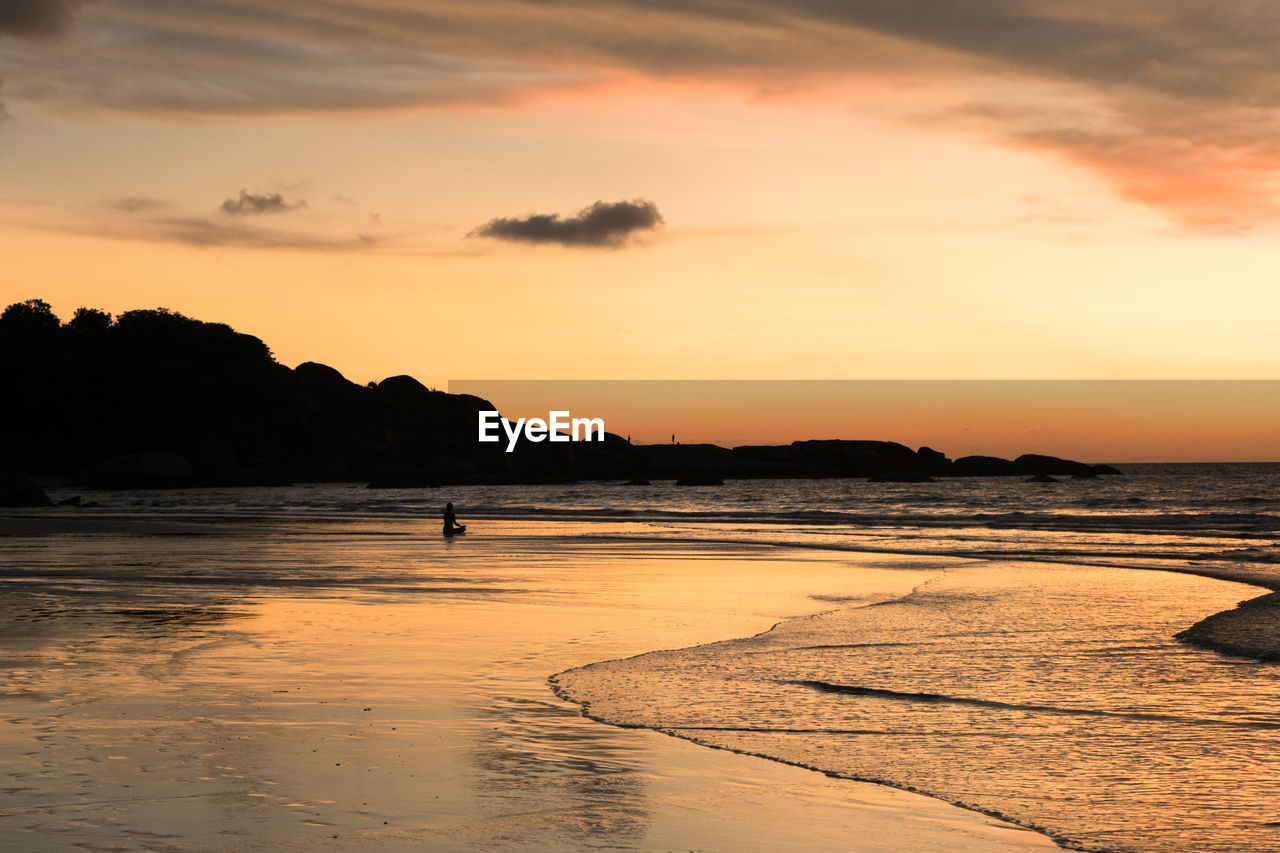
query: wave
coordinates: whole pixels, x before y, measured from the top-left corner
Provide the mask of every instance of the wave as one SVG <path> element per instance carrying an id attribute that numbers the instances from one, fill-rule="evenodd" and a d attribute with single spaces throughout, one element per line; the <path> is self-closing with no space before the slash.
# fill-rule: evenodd
<path id="1" fill-rule="evenodd" d="M 1219 657 L 1180 649 L 1168 640 L 1176 628 L 1236 599 L 1236 589 L 1186 578 L 1143 578 L 1131 572 L 1063 572 L 1031 567 L 1007 577 L 997 566 L 964 565 L 948 569 L 922 594 L 785 621 L 753 637 L 587 665 L 551 677 L 558 696 L 578 703 L 588 717 L 624 727 L 653 729 L 696 742 L 812 768 L 830 775 L 892 784 L 1039 828 L 1071 848 L 1175 852 L 1224 850 L 1275 851 L 1264 803 L 1272 791 L 1280 715 L 1271 712 L 1272 670 L 1254 664 L 1225 666 Z M 1280 594 L 1241 609 L 1280 620 Z"/>
<path id="2" fill-rule="evenodd" d="M 1154 533 L 1178 535 L 1226 536 L 1243 539 L 1273 539 L 1280 534 L 1280 514 L 1249 512 L 1077 512 L 1053 511 L 967 512 L 952 503 L 954 510 L 877 512 L 825 509 L 764 509 L 731 507 L 712 509 L 672 509 L 606 506 L 575 507 L 477 503 L 467 506 L 467 517 L 483 519 L 587 522 L 688 523 L 839 528 L 845 530 L 887 529 L 952 530 L 973 529 L 1092 533 Z M 245 518 L 247 514 L 308 517 L 320 516 L 409 519 L 420 519 L 434 512 L 418 502 L 373 500 L 347 501 L 317 500 L 288 502 L 276 505 L 202 506 L 179 499 L 113 509 L 132 513 L 140 509 L 154 515 L 192 514 Z"/>
<path id="3" fill-rule="evenodd" d="M 839 684 L 818 680 L 786 680 L 781 683 L 805 687 L 825 693 L 876 698 L 920 703 L 945 704 L 1066 716 L 1121 719 L 1133 721 L 1153 721 L 1191 725 L 1203 725 L 1239 729 L 1280 729 L 1280 723 L 1255 721 L 1218 720 L 1206 718 L 1190 718 L 1173 715 L 1144 712 L 1124 712 L 1069 708 L 1050 705 L 1016 703 L 923 692 L 903 692 L 879 688 Z"/>
<path id="4" fill-rule="evenodd" d="M 876 527 L 895 528 L 907 527 L 927 529 L 977 527 L 1004 529 L 1091 532 L 1144 532 L 1221 534 L 1249 538 L 1270 538 L 1280 532 L 1280 515 L 1264 513 L 1196 512 L 1170 513 L 1099 513 L 1027 512 L 1017 511 L 1002 513 L 872 513 L 829 510 L 790 510 L 758 511 L 737 509 L 693 510 L 628 509 L 612 507 L 566 508 L 519 505 L 495 506 L 480 505 L 469 508 L 469 515 L 480 518 L 583 521 L 620 519 L 657 522 L 688 521 L 773 525 L 835 525 L 868 528 Z"/>
<path id="5" fill-rule="evenodd" d="M 1183 642 L 1229 655 L 1267 662 L 1280 661 L 1280 593 L 1274 592 L 1239 603 L 1237 607 L 1210 615 L 1175 636 Z"/>
<path id="6" fill-rule="evenodd" d="M 742 530 L 709 528 L 697 529 L 696 535 L 685 536 L 676 534 L 692 533 L 694 529 L 646 533 L 613 531 L 558 536 L 567 543 L 587 541 L 649 541 L 658 543 L 689 542 L 719 546 L 790 548 L 848 553 L 1003 562 L 1043 563 L 1184 573 L 1280 590 L 1280 574 L 1271 566 L 1278 564 L 1267 551 L 1262 559 L 1253 559 L 1243 550 L 1216 552 L 1170 549 L 1156 550 L 1117 544 L 1092 549 L 1072 548 L 1067 546 L 1030 548 L 1015 542 L 989 544 L 1005 546 L 985 548 L 954 543 L 963 537 L 948 537 L 930 546 L 885 544 L 908 537 L 874 541 L 792 538 L 759 535 L 753 536 Z"/>

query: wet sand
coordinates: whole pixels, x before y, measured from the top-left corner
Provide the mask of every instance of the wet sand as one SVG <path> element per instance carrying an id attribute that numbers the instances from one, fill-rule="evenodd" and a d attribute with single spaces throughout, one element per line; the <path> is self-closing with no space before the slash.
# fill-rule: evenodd
<path id="1" fill-rule="evenodd" d="M 600 660 L 754 634 L 787 617 L 900 596 L 938 571 L 940 561 L 700 544 L 601 541 L 561 525 L 486 524 L 485 534 L 443 542 L 432 522 L 146 522 L 103 519 L 69 534 L 64 524 L 10 518 L 0 528 L 0 651 L 6 674 L 0 697 L 0 848 L 7 850 L 458 850 L 501 849 L 771 850 L 785 848 L 868 851 L 1055 849 L 1044 837 L 926 797 L 707 748 L 653 732 L 617 729 L 587 719 L 548 689 L 548 675 Z"/>
<path id="2" fill-rule="evenodd" d="M 1205 613 L 1220 613 L 1202 622 L 1223 636 L 1247 636 L 1268 626 L 1250 618 L 1250 610 L 1272 612 L 1268 596 L 1236 609 L 1234 603 L 1257 588 L 1194 575 L 1042 563 L 967 563 L 952 566 L 902 599 L 786 621 L 756 636 L 591 665 L 554 676 L 557 691 L 600 721 L 664 731 L 703 744 L 772 758 L 851 778 L 879 781 L 929 793 L 1042 829 L 1069 847 L 1137 853 L 1209 851 L 1276 851 L 1277 833 L 1275 788 L 1280 722 L 1276 699 L 1280 676 L 1273 664 L 1233 659 L 1175 640 L 1178 631 Z"/>

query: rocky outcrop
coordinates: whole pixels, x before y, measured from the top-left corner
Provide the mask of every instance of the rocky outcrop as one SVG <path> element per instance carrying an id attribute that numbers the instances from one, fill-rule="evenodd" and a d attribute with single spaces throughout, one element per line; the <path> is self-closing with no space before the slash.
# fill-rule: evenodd
<path id="1" fill-rule="evenodd" d="M 161 452 L 144 452 L 113 457 L 100 465 L 89 468 L 86 472 L 86 483 L 90 488 L 105 489 L 162 488 L 177 488 L 190 486 L 193 482 L 193 467 L 187 459 L 175 453 Z"/>
<path id="2" fill-rule="evenodd" d="M 919 464 L 919 457 L 905 445 L 888 441 L 852 440 L 810 440 L 793 442 L 791 446 L 798 462 L 814 465 L 847 475 L 855 476 L 916 469 Z"/>
<path id="3" fill-rule="evenodd" d="M 793 465 L 798 463 L 794 448 L 786 445 L 744 445 L 732 447 L 732 453 L 740 459 L 779 465 Z"/>
<path id="4" fill-rule="evenodd" d="M 953 463 L 945 454 L 926 446 L 918 449 L 916 453 L 920 470 L 927 474 L 937 476 L 948 476 L 952 473 Z"/>
<path id="5" fill-rule="evenodd" d="M 509 454 L 504 443 L 477 443 L 477 412 L 497 409 L 489 400 L 437 391 L 404 374 L 366 385 L 353 383 L 332 367 L 307 361 L 292 370 L 276 362 L 265 342 L 221 324 L 205 323 L 164 309 L 127 312 L 117 318 L 89 310 L 64 325 L 45 303 L 33 299 L 0 312 L 0 398 L 41 416 L 0 419 L 0 468 L 79 478 L 98 488 L 263 485 L 297 482 L 351 481 L 382 484 L 557 483 L 585 479 L 615 480 L 870 477 L 886 481 L 926 482 L 930 477 L 1056 474 L 1083 477 L 1118 473 L 1115 469 L 1037 455 L 1022 456 L 1018 461 L 969 456 L 953 462 L 936 449 L 876 440 L 807 440 L 779 446 L 634 445 L 612 433 L 593 443 L 522 442 Z"/>
<path id="6" fill-rule="evenodd" d="M 739 459 L 731 450 L 711 444 L 664 444 L 660 445 L 640 445 L 635 448 L 645 461 L 646 478 L 653 479 L 697 480 L 701 478 L 721 478 L 734 475 L 729 472 L 742 472 L 751 470 L 754 463 Z"/>
<path id="7" fill-rule="evenodd" d="M 7 507 L 40 507 L 53 505 L 51 501 L 39 483 L 29 476 L 19 473 L 0 473 L 0 506 Z"/>
<path id="8" fill-rule="evenodd" d="M 953 464 L 951 472 L 952 476 L 963 477 L 1026 476 L 1030 472 L 1019 463 L 998 457 L 974 455 L 958 458 Z"/>
<path id="9" fill-rule="evenodd" d="M 1072 460 L 1063 459 L 1058 457 L 1038 454 L 1023 454 L 1014 461 L 1030 474 L 1097 476 L 1090 465 Z"/>

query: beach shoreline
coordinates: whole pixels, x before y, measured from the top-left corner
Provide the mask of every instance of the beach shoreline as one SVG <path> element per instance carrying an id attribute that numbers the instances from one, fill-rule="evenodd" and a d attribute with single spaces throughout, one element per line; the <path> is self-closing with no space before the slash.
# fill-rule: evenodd
<path id="1" fill-rule="evenodd" d="M 1087 730 L 1098 721 L 1123 718 L 1140 727 L 1146 719 L 1174 726 L 1276 727 L 1269 723 L 1231 717 L 1198 719 L 1162 712 L 1160 696 L 1142 697 L 1140 684 L 1129 708 L 1090 703 L 1088 692 L 1075 695 L 1081 707 L 1059 707 L 1044 699 L 983 698 L 982 683 L 953 678 L 950 688 L 902 674 L 892 675 L 885 663 L 868 663 L 860 683 L 854 652 L 870 653 L 874 647 L 915 646 L 906 625 L 922 621 L 921 636 L 930 637 L 928 600 L 949 595 L 930 580 L 922 599 L 918 588 L 896 600 L 787 619 L 755 635 L 688 649 L 650 652 L 627 659 L 599 662 L 555 674 L 550 680 L 559 697 L 578 703 L 590 718 L 627 729 L 642 728 L 730 752 L 758 756 L 842 778 L 884 785 L 924 794 L 1040 832 L 1064 848 L 1088 850 L 1207 849 L 1204 837 L 1169 841 L 1157 833 L 1159 847 L 1146 848 L 1141 830 L 1117 838 L 1115 847 L 1042 809 L 1027 809 L 1015 785 L 995 783 L 999 776 L 1038 778 L 1033 768 L 1041 761 L 1067 769 L 1062 759 L 1094 738 Z M 1068 745 L 1083 735 L 1084 739 L 1053 760 L 1054 749 L 1017 759 L 1016 751 L 1000 753 L 1007 766 L 997 776 L 985 776 L 988 795 L 961 793 L 983 765 L 982 750 L 973 756 L 936 742 L 939 753 L 951 752 L 961 768 L 951 781 L 934 778 L 939 766 L 930 762 L 913 768 L 872 760 L 876 752 L 891 752 L 906 730 L 886 740 L 878 729 L 887 723 L 894 729 L 906 718 L 884 710 L 897 707 L 906 715 L 927 715 L 928 708 L 994 709 L 994 713 L 1026 716 L 1025 726 L 1034 731 L 1053 718 L 1080 718 L 1086 731 L 1072 735 L 1067 727 L 1056 737 Z M 1158 643 L 1164 654 L 1176 654 L 1181 646 L 1213 670 L 1215 658 L 1190 649 L 1210 649 L 1213 636 L 1250 637 L 1254 644 L 1236 644 L 1228 651 L 1264 662 L 1256 641 L 1274 626 L 1274 593 L 1236 605 L 1244 581 L 1187 571 L 1171 573 L 1163 585 L 1177 589 L 1163 592 L 1161 628 L 1153 632 L 1139 623 L 1139 632 L 1115 644 L 1120 651 L 1132 643 Z M 1045 582 L 1034 577 L 1060 575 L 1078 588 L 1074 574 L 1094 575 L 1087 582 L 1123 579 L 1131 600 L 1151 572 L 1061 564 L 1052 568 L 1032 563 L 987 567 L 985 585 L 999 597 L 1007 585 Z M 840 664 L 854 681 L 848 685 L 781 675 L 823 665 L 804 649 L 850 650 Z M 1143 742 L 1117 730 L 1104 734 L 1121 746 L 1113 750 L 1121 764 L 1104 768 L 1073 767 L 1072 772 L 1104 778 L 1119 771 L 1127 748 L 1131 761 L 1142 761 Z M 725 715 L 720 705 L 687 698 L 714 694 L 729 689 L 746 697 L 742 718 Z M 763 707 L 795 706 L 795 722 L 781 728 L 772 727 L 752 704 Z M 1088 785 L 1074 785 L 1055 791 L 1044 776 L 1046 801 L 1087 800 Z M 887 628 L 871 615 L 861 621 L 860 613 L 906 607 L 908 623 L 890 622 Z M 1210 615 L 1186 630 L 1177 630 L 1206 611 L 1179 599 L 1182 595 L 1212 603 Z M 806 690 L 859 703 L 844 711 L 827 701 L 803 697 Z M 958 576 L 983 574 L 971 567 L 951 569 L 942 584 L 956 586 Z M 856 738 L 871 738 L 872 752 L 860 758 L 851 743 Z M 830 728 L 843 716 L 857 721 L 854 728 Z M 772 665 L 772 661 L 789 654 L 795 663 Z M 968 724 L 978 726 L 969 734 L 978 735 L 984 724 L 976 717 Z M 843 641 L 850 645 L 796 645 Z M 1022 578 L 1015 583 L 1007 575 L 1015 569 Z M 1198 796 L 1198 789 L 1188 780 L 1193 789 L 1180 796 Z M 1031 687 L 1027 696 L 1048 695 Z M 1191 830 L 1163 830 L 1165 836 Z M 1269 836 L 1268 822 L 1257 828 Z M 1171 618 L 1171 603 L 1181 615 Z M 969 655 L 981 665 L 982 654 Z M 975 594 L 961 587 L 961 597 Z M 1264 621 L 1249 618 L 1260 611 Z M 1013 809 L 994 805 L 1009 801 Z M 1004 579 L 991 579 L 1003 569 Z M 835 623 L 824 631 L 821 622 Z"/>
<path id="2" fill-rule="evenodd" d="M 428 522 L 368 518 L 361 521 L 135 519 L 29 523 L 13 514 L 0 521 L 7 619 L 1 648 L 14 667 L 6 693 L 5 771 L 15 792 L 0 818 L 6 849 L 35 851 L 50 841 L 170 850 L 377 846 L 381 849 L 580 849 L 606 840 L 628 849 L 776 849 L 781 826 L 791 844 L 862 851 L 1054 849 L 1045 837 L 924 796 L 843 780 L 644 732 L 613 732 L 550 694 L 546 678 L 564 667 L 674 644 L 708 642 L 848 600 L 884 600 L 937 562 L 689 543 L 580 543 L 522 538 L 520 527 L 446 545 Z"/>

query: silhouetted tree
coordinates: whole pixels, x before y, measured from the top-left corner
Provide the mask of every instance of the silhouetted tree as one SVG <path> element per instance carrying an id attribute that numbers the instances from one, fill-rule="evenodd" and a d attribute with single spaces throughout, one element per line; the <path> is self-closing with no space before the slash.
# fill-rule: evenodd
<path id="1" fill-rule="evenodd" d="M 265 342 L 223 324 L 203 322 L 164 308 L 127 311 L 116 318 L 101 310 L 82 306 L 64 326 L 47 302 L 35 299 L 8 306 L 0 315 L 0 400 L 7 416 L 0 419 L 0 469 L 75 475 L 116 455 L 145 451 L 170 451 L 189 459 L 199 483 L 229 483 L 274 480 L 382 479 L 400 482 L 458 481 L 478 478 L 559 481 L 574 472 L 573 454 L 558 446 L 534 445 L 510 455 L 494 444 L 476 449 L 476 412 L 494 408 L 487 400 L 428 389 L 409 376 L 398 376 L 364 386 L 353 384 L 332 368 L 307 362 L 292 370 L 276 362 Z"/>
<path id="2" fill-rule="evenodd" d="M 6 352 L 14 354 L 23 353 L 38 359 L 47 358 L 56 348 L 61 322 L 53 312 L 49 303 L 39 299 L 31 299 L 23 302 L 11 304 L 0 315 L 0 345 Z"/>
<path id="3" fill-rule="evenodd" d="M 109 330 L 112 324 L 112 317 L 109 313 L 93 308 L 82 307 L 77 309 L 72 319 L 66 324 L 66 328 L 72 333 L 80 335 L 103 335 Z"/>
<path id="4" fill-rule="evenodd" d="M 0 316 L 0 334 L 8 335 L 27 334 L 41 334 L 54 335 L 61 326 L 59 318 L 54 314 L 49 303 L 39 299 L 31 299 L 7 306 Z"/>

